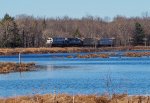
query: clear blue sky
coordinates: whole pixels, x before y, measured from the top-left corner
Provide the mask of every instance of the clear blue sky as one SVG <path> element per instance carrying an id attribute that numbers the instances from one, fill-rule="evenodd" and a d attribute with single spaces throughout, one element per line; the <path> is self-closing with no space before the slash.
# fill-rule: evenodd
<path id="1" fill-rule="evenodd" d="M 107 16 L 112 18 L 117 15 L 121 15 L 129 17 L 134 16 L 141 16 L 143 12 L 150 12 L 150 0 L 0 0 L 0 18 L 2 18 L 6 12 L 12 16 L 15 16 L 21 14 L 34 15 L 32 16 L 39 17 L 55 17 L 60 16 L 60 17 L 64 16 L 68 15 L 67 16 L 75 18 L 79 18 L 83 16 L 90 15 L 96 16 L 105 17 Z"/>

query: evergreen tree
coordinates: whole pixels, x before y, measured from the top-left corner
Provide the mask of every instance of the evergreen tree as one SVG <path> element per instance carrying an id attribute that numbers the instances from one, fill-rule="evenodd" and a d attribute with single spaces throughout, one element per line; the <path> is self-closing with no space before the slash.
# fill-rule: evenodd
<path id="1" fill-rule="evenodd" d="M 73 36 L 75 37 L 79 37 L 80 39 L 81 36 L 81 34 L 78 27 L 75 31 Z"/>
<path id="2" fill-rule="evenodd" d="M 15 22 L 14 18 L 10 16 L 7 14 L 6 14 L 2 20 L 1 24 L 3 29 L 2 42 L 1 47 L 20 47 L 21 45 L 21 40 L 20 36 L 18 32 L 19 31 Z"/>
<path id="3" fill-rule="evenodd" d="M 143 29 L 140 23 L 136 22 L 138 23 L 135 23 L 135 29 L 134 33 L 133 40 L 134 45 L 143 45 L 144 41 L 143 39 L 145 36 L 145 34 Z"/>
<path id="4" fill-rule="evenodd" d="M 8 16 L 10 15 L 6 13 L 4 16 L 4 19 L 3 17 L 2 22 L 9 21 L 14 21 L 14 18 L 10 16 Z"/>
<path id="5" fill-rule="evenodd" d="M 22 45 L 22 43 L 21 36 L 19 35 L 19 31 L 15 22 L 13 22 L 13 28 L 14 26 L 13 31 L 13 35 L 12 33 L 13 37 L 11 43 L 11 47 L 21 47 Z"/>

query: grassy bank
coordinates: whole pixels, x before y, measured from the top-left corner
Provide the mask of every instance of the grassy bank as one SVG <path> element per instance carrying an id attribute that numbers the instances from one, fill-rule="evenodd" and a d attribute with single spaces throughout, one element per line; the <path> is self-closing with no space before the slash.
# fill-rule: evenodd
<path id="1" fill-rule="evenodd" d="M 64 94 L 54 95 L 48 94 L 50 95 L 46 94 L 48 95 L 40 95 L 30 96 L 18 97 L 12 98 L 0 99 L 0 103 L 149 103 L 150 101 L 150 100 L 149 96 L 136 96 L 120 95 L 114 95 L 110 98 L 109 96 L 104 96 L 88 95 L 77 95 L 73 96 Z"/>
<path id="2" fill-rule="evenodd" d="M 101 47 L 94 49 L 96 48 L 88 47 L 67 47 L 63 48 L 59 47 L 45 48 L 46 47 L 42 48 L 0 48 L 0 55 L 12 55 L 20 53 L 25 54 L 30 54 L 28 53 L 35 54 L 50 53 L 67 53 L 82 52 L 95 52 L 104 51 L 108 51 L 121 50 L 119 51 L 126 50 L 150 50 L 150 47 L 137 46 L 135 47 Z"/>
<path id="3" fill-rule="evenodd" d="M 20 53 L 25 54 L 36 54 L 51 53 L 63 53 L 78 52 L 90 52 L 95 51 L 95 50 L 94 48 L 85 48 L 71 47 L 67 47 L 63 48 L 59 47 L 54 47 L 52 48 L 13 48 L 15 49 L 11 48 L 13 49 L 9 48 L 1 48 L 0 51 L 0 55 L 12 55 Z M 96 50 L 96 51 L 99 51 L 99 49 Z"/>
<path id="4" fill-rule="evenodd" d="M 35 64 L 33 63 L 20 63 L 22 64 L 16 63 L 4 63 L 0 62 L 0 74 L 4 73 L 17 72 L 31 71 L 35 69 L 34 66 L 35 68 Z"/>

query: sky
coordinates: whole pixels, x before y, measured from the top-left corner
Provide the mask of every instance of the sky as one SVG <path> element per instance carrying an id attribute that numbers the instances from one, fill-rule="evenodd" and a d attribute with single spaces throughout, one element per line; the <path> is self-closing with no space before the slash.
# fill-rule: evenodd
<path id="1" fill-rule="evenodd" d="M 81 18 L 81 17 L 89 15 L 101 17 L 103 18 L 108 17 L 112 18 L 118 15 L 129 17 L 141 16 L 146 12 L 150 13 L 150 0 L 0 0 L 0 18 L 1 18 L 7 13 L 11 15 L 12 16 L 21 15 L 19 14 L 24 14 L 36 17 L 59 17 L 68 16 L 74 18 Z"/>

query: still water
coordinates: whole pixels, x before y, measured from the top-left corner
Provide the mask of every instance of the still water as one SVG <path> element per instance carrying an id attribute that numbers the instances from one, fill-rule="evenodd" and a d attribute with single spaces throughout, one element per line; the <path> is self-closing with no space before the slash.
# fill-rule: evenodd
<path id="1" fill-rule="evenodd" d="M 75 56 L 76 54 L 59 53 L 57 54 L 32 54 L 22 55 L 22 62 L 34 62 L 38 65 L 42 65 L 38 68 L 41 70 L 35 71 L 18 73 L 0 74 L 0 97 L 7 97 L 25 95 L 42 94 L 53 93 L 57 93 L 80 94 L 101 94 L 106 92 L 113 93 L 127 93 L 131 95 L 137 95 L 135 94 L 145 95 L 150 94 L 150 58 L 148 57 L 131 58 L 127 57 L 123 57 L 97 58 L 86 59 L 72 58 L 66 58 L 67 55 L 71 55 Z M 18 62 L 18 56 L 0 56 L 0 62 Z"/>

